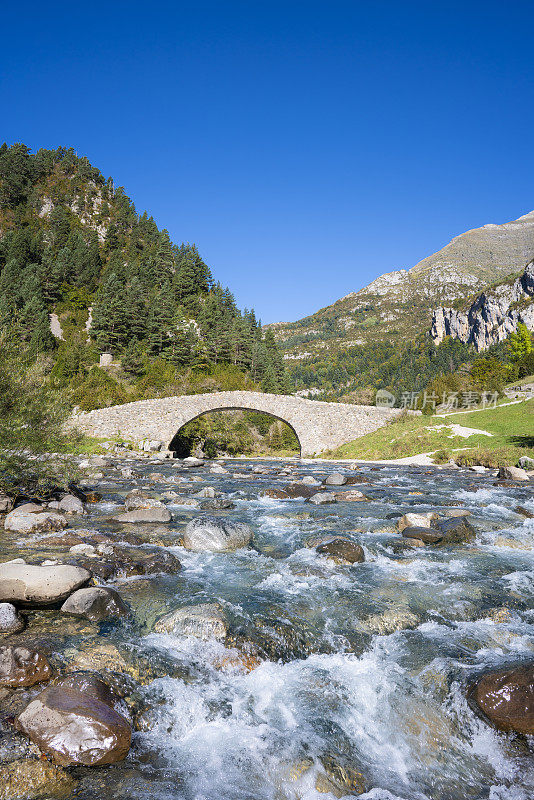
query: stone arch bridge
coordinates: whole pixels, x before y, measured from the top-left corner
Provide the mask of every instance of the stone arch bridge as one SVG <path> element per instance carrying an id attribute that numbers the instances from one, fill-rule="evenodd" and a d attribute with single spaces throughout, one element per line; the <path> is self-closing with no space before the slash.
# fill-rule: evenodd
<path id="1" fill-rule="evenodd" d="M 145 439 L 163 442 L 163 449 L 168 448 L 176 434 L 185 424 L 210 411 L 231 410 L 246 410 L 264 412 L 287 423 L 294 431 L 300 443 L 302 456 L 310 456 L 339 446 L 383 426 L 400 413 L 399 409 L 315 401 L 294 396 L 244 391 L 227 391 L 144 400 L 76 414 L 71 418 L 70 424 L 87 435 L 109 438 L 118 436 L 140 446 Z"/>

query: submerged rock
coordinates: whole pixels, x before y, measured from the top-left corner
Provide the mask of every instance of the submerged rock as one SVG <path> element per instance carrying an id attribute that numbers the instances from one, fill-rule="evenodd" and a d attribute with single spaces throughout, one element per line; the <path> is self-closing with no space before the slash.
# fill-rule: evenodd
<path id="1" fill-rule="evenodd" d="M 269 488 L 262 492 L 261 495 L 262 496 L 274 499 L 288 499 L 289 497 L 288 492 L 282 489 L 274 488 Z"/>
<path id="2" fill-rule="evenodd" d="M 312 651 L 312 638 L 308 635 L 312 630 L 304 631 L 287 620 L 276 617 L 257 617 L 252 620 L 252 627 L 243 637 L 237 636 L 236 644 L 240 650 L 244 646 L 251 647 L 254 655 L 267 660 L 288 662 L 295 659 L 300 659 L 308 657 Z"/>
<path id="3" fill-rule="evenodd" d="M 296 482 L 288 485 L 285 490 L 288 497 L 293 499 L 302 498 L 306 499 L 312 496 L 316 493 L 315 487 L 305 485 L 301 483 L 296 483 Z"/>
<path id="4" fill-rule="evenodd" d="M 534 663 L 513 669 L 488 673 L 480 678 L 470 689 L 468 694 L 471 704 L 489 720 L 498 730 L 515 732 L 523 734 L 534 735 Z"/>
<path id="5" fill-rule="evenodd" d="M 23 758 L 0 766 L 0 800 L 47 800 L 52 797 L 58 800 L 69 800 L 73 795 L 76 785 L 75 780 L 62 768 L 49 762 L 32 758 Z"/>
<path id="6" fill-rule="evenodd" d="M 28 565 L 24 563 L 8 562 L 0 564 L 0 602 L 12 601 L 34 605 L 45 605 L 66 599 L 75 589 L 79 588 L 89 580 L 91 573 L 87 570 L 80 567 L 65 564 L 45 566 Z"/>
<path id="7" fill-rule="evenodd" d="M 113 521 L 124 523 L 164 523 L 172 521 L 172 516 L 164 504 L 157 501 L 152 501 L 159 504 L 148 507 L 142 507 L 112 516 Z"/>
<path id="8" fill-rule="evenodd" d="M 94 692 L 82 691 L 63 685 L 52 685 L 39 694 L 16 719 L 15 728 L 26 734 L 43 752 L 49 754 L 61 766 L 78 765 L 92 766 L 115 763 L 124 759 L 130 749 L 132 731 L 129 722 L 108 703 L 94 696 Z"/>
<path id="9" fill-rule="evenodd" d="M 371 616 L 361 623 L 362 627 L 370 632 L 380 635 L 387 635 L 400 630 L 411 629 L 416 628 L 420 621 L 417 615 L 408 610 L 391 610 Z"/>
<path id="10" fill-rule="evenodd" d="M 179 560 L 172 552 L 160 547 L 152 549 L 112 545 L 106 545 L 101 559 L 87 559 L 93 574 L 102 580 L 108 580 L 120 577 L 129 577 L 137 575 L 146 575 L 162 573 L 171 574 L 175 573 L 181 569 L 181 564 Z M 76 559 L 78 564 L 80 559 Z"/>
<path id="11" fill-rule="evenodd" d="M 112 617 L 120 617 L 127 616 L 129 612 L 126 605 L 118 593 L 113 589 L 105 587 L 87 587 L 75 591 L 65 602 L 61 608 L 62 612 L 87 618 L 92 621 L 100 621 Z"/>
<path id="12" fill-rule="evenodd" d="M 236 504 L 232 501 L 227 498 L 221 497 L 212 498 L 202 501 L 200 505 L 203 510 L 209 510 L 213 511 L 218 510 L 230 510 L 236 508 Z"/>
<path id="13" fill-rule="evenodd" d="M 174 497 L 170 498 L 173 505 L 177 505 L 194 508 L 199 508 L 201 504 L 199 500 L 192 497 L 181 496 L 174 493 Z M 169 495 L 170 493 L 166 493 Z"/>
<path id="14" fill-rule="evenodd" d="M 2 646 L 0 650 L 0 686 L 13 687 L 22 687 L 33 686 L 34 684 L 50 680 L 52 673 L 52 669 L 46 657 L 40 652 L 23 647 L 9 646 Z"/>
<path id="15" fill-rule="evenodd" d="M 193 636 L 205 640 L 211 639 L 224 640 L 227 632 L 225 617 L 219 604 L 209 604 L 205 603 L 178 609 L 160 618 L 154 626 L 154 630 L 159 633 L 171 633 L 186 636 Z"/>
<path id="16" fill-rule="evenodd" d="M 247 524 L 210 516 L 193 518 L 187 525 L 183 536 L 184 548 L 197 552 L 206 551 L 230 551 L 249 546 L 252 539 L 252 531 Z"/>
<path id="17" fill-rule="evenodd" d="M 534 512 L 531 511 L 522 506 L 518 506 L 514 509 L 514 513 L 524 516 L 526 518 L 534 518 Z"/>

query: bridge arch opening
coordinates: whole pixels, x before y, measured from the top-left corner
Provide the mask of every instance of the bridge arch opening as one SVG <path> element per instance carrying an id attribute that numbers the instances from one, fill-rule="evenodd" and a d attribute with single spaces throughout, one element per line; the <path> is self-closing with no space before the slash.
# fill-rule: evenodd
<path id="1" fill-rule="evenodd" d="M 247 455 L 252 456 L 282 455 L 300 457 L 302 452 L 301 442 L 295 428 L 284 418 L 272 413 L 239 406 L 224 406 L 200 412 L 180 426 L 169 445 L 169 449 L 181 458 L 191 455 L 203 455 L 207 457 Z"/>

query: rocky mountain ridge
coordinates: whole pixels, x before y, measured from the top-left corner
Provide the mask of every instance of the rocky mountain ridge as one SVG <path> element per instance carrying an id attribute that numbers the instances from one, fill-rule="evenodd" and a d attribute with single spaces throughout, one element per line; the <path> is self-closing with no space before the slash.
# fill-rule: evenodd
<path id="1" fill-rule="evenodd" d="M 435 344 L 440 344 L 447 335 L 468 344 L 473 344 L 477 352 L 486 350 L 492 345 L 504 340 L 517 329 L 518 323 L 524 323 L 529 330 L 534 331 L 534 261 L 530 261 L 523 273 L 513 281 L 509 280 L 494 286 L 481 294 L 465 309 L 458 309 L 441 306 L 433 310 L 431 334 Z"/>
<path id="2" fill-rule="evenodd" d="M 432 309 L 468 300 L 477 291 L 483 291 L 488 284 L 519 273 L 534 257 L 534 210 L 511 222 L 500 224 L 490 224 L 470 230 L 454 238 L 442 249 L 424 259 L 408 270 L 403 269 L 384 274 L 360 290 L 349 294 L 327 307 L 306 318 L 293 323 L 274 323 L 271 327 L 288 360 L 300 360 L 327 355 L 332 350 L 382 341 L 405 342 L 432 326 Z"/>

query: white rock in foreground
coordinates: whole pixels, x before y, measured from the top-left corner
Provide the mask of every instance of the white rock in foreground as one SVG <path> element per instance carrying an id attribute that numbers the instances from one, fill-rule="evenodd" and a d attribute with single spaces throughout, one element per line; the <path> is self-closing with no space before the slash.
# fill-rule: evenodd
<path id="1" fill-rule="evenodd" d="M 401 516 L 397 521 L 397 528 L 400 533 L 406 528 L 411 527 L 419 527 L 428 528 L 432 527 L 432 523 L 440 517 L 436 512 L 423 512 L 419 513 L 409 512 Z"/>
<path id="2" fill-rule="evenodd" d="M 7 562 L 0 565 L 0 602 L 18 602 L 45 605 L 66 599 L 72 592 L 86 583 L 92 575 L 89 571 L 79 567 L 68 565 L 39 566 L 29 565 L 23 563 Z"/>
<path id="3" fill-rule="evenodd" d="M 4 529 L 18 533 L 31 533 L 55 531 L 61 530 L 67 527 L 67 520 L 65 516 L 55 511 L 47 511 L 38 506 L 29 503 L 16 508 L 7 515 L 4 521 Z"/>

